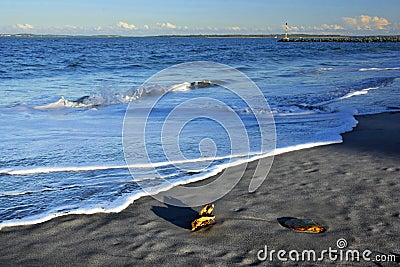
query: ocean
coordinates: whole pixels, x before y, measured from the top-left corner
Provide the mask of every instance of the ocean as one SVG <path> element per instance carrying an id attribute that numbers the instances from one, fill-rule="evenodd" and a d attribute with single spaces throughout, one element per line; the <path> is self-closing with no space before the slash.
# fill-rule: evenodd
<path id="1" fill-rule="evenodd" d="M 143 185 L 158 191 L 182 184 L 207 178 L 229 166 L 273 154 L 278 154 L 305 148 L 342 142 L 341 133 L 350 131 L 358 124 L 353 115 L 398 111 L 400 107 L 400 43 L 277 43 L 277 39 L 259 38 L 181 38 L 175 37 L 109 38 L 0 38 L 0 227 L 36 223 L 67 214 L 90 214 L 100 212 L 119 212 L 137 199 L 148 194 Z M 260 137 L 259 118 L 268 119 L 268 146 L 264 148 Z M 243 93 L 254 103 L 266 99 L 267 105 L 252 106 L 241 98 Z M 145 114 L 151 114 L 144 134 L 139 126 Z M 235 79 L 235 75 L 252 79 L 245 82 Z M 229 71 L 220 76 L 215 66 Z M 180 107 L 178 117 L 171 117 L 176 107 Z M 132 135 L 142 136 L 144 140 L 126 138 Z M 161 79 L 158 72 L 169 68 Z M 239 93 L 231 92 L 229 88 L 239 88 Z M 190 74 L 185 73 L 188 66 Z"/>

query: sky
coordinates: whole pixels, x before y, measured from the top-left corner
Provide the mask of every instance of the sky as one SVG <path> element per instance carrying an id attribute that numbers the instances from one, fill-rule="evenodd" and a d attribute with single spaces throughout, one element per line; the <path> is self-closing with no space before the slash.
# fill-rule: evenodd
<path id="1" fill-rule="evenodd" d="M 390 34 L 400 34 L 400 1 L 396 0 L 273 0 L 95 0 L 0 0 L 0 33 L 6 34 L 17 33 L 50 34 L 95 35 L 119 35 L 134 36 L 184 34 L 275 34 L 284 32 L 283 25 L 287 22 L 289 26 L 289 33 L 333 34 L 381 35 Z"/>

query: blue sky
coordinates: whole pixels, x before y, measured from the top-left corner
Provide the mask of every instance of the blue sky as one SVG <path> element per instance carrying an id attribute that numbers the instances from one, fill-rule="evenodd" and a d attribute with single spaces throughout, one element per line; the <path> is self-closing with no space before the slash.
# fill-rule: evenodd
<path id="1" fill-rule="evenodd" d="M 400 1 L 395 0 L 297 0 L 150 0 L 55 0 L 0 0 L 0 33 L 82 34 L 112 34 L 140 36 L 144 35 L 167 34 L 221 34 L 225 33 L 256 34 L 281 33 L 283 24 L 288 21 L 291 33 L 326 33 L 349 34 L 400 34 Z"/>

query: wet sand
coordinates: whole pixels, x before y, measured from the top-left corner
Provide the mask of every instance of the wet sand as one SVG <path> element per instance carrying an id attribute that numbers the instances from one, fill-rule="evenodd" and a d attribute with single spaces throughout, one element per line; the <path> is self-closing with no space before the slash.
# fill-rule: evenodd
<path id="1" fill-rule="evenodd" d="M 233 190 L 215 203 L 216 224 L 203 230 L 191 232 L 188 225 L 202 207 L 184 208 L 168 206 L 149 197 L 140 198 L 122 212 L 114 214 L 72 215 L 61 217 L 36 225 L 1 229 L 0 234 L 0 266 L 119 266 L 123 265 L 136 266 L 231 266 L 262 265 L 291 266 L 295 265 L 336 266 L 398 266 L 400 260 L 400 113 L 358 116 L 359 124 L 353 132 L 345 134 L 343 143 L 292 152 L 276 156 L 268 177 L 257 191 L 249 194 L 248 186 L 257 162 L 248 163 L 245 175 Z M 269 250 L 301 251 L 314 249 L 317 253 L 329 248 L 338 249 L 336 241 L 344 237 L 348 245 L 345 249 L 372 251 L 371 259 L 376 255 L 387 254 L 397 255 L 397 263 L 383 263 L 361 262 L 331 261 L 327 256 L 323 261 L 309 262 L 281 261 L 275 256 L 272 263 L 267 259 L 261 262 L 256 256 L 266 245 Z M 327 231 L 321 234 L 311 234 L 292 231 L 281 226 L 276 219 L 282 217 L 291 217 L 311 219 L 327 227 Z M 237 167 L 231 167 L 228 171 L 234 176 Z"/>

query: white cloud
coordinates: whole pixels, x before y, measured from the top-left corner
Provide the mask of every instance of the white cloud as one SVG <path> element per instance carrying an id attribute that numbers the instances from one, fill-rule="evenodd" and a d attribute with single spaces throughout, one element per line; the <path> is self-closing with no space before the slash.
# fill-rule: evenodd
<path id="1" fill-rule="evenodd" d="M 207 26 L 209 27 L 203 28 L 200 27 L 196 29 L 198 30 L 202 30 L 205 31 L 203 30 L 215 31 L 219 31 L 219 28 L 215 27 Z"/>
<path id="2" fill-rule="evenodd" d="M 347 17 L 343 17 L 342 19 L 348 26 L 353 27 L 357 27 L 357 25 L 358 23 L 356 18 Z"/>
<path id="3" fill-rule="evenodd" d="M 227 28 L 230 30 L 236 31 L 240 31 L 242 29 L 238 26 L 234 26 Z"/>
<path id="4" fill-rule="evenodd" d="M 146 24 L 147 25 L 145 25 L 142 27 L 146 30 L 149 30 L 150 28 L 150 26 Z"/>
<path id="5" fill-rule="evenodd" d="M 316 30 L 320 31 L 333 30 L 335 31 L 340 30 L 344 30 L 344 27 L 340 25 L 334 24 L 330 25 L 326 24 L 323 24 L 319 26 L 314 26 L 313 29 Z"/>
<path id="6" fill-rule="evenodd" d="M 325 24 L 317 25 L 282 25 L 283 32 L 285 31 L 287 26 L 289 34 L 297 34 L 301 33 L 310 34 L 314 33 L 327 34 L 333 33 L 338 31 L 342 31 L 346 29 L 342 25 L 336 24 L 329 24 L 323 23 Z"/>
<path id="7" fill-rule="evenodd" d="M 299 31 L 299 27 L 295 25 L 288 25 L 287 27 L 289 32 L 290 31 L 295 31 L 295 32 Z M 286 25 L 282 25 L 283 30 L 286 30 Z M 303 27 L 302 25 L 300 28 Z"/>
<path id="8" fill-rule="evenodd" d="M 345 17 L 341 19 L 350 27 L 359 30 L 383 30 L 388 29 L 388 28 L 391 24 L 388 19 L 382 17 L 365 15 L 360 15 L 362 16 L 351 18 L 353 17 Z"/>
<path id="9" fill-rule="evenodd" d="M 116 26 L 121 28 L 123 29 L 130 30 L 134 30 L 138 28 L 133 24 L 129 24 L 126 22 L 121 21 L 117 23 Z"/>
<path id="10" fill-rule="evenodd" d="M 31 24 L 18 24 L 14 25 L 14 29 L 15 28 L 22 30 L 30 30 L 34 28 Z"/>
<path id="11" fill-rule="evenodd" d="M 366 15 L 362 15 L 360 16 L 361 26 L 362 24 L 364 28 L 367 29 L 371 29 L 371 17 Z"/>
<path id="12" fill-rule="evenodd" d="M 256 32 L 266 33 L 271 32 L 276 32 L 274 28 L 270 26 L 263 26 L 265 27 L 254 28 L 253 30 Z"/>
<path id="13" fill-rule="evenodd" d="M 163 28 L 176 29 L 177 27 L 176 25 L 169 22 L 159 22 L 155 25 L 162 27 Z"/>
<path id="14" fill-rule="evenodd" d="M 380 18 L 376 16 L 374 16 L 372 20 L 372 22 L 375 26 L 377 29 L 382 30 L 384 29 L 391 24 L 386 18 Z"/>

